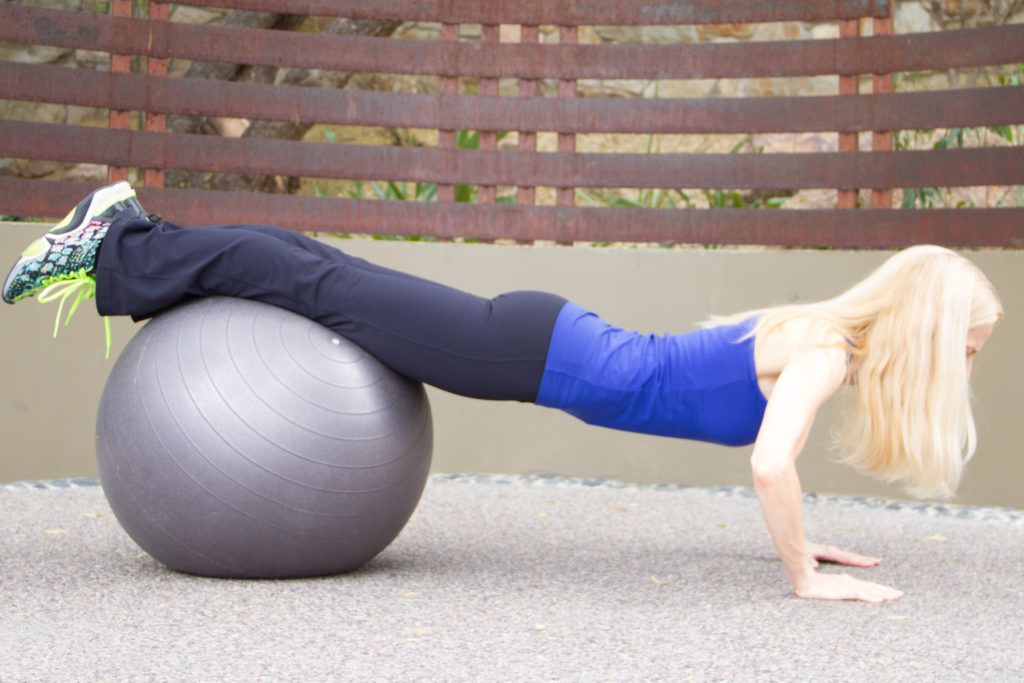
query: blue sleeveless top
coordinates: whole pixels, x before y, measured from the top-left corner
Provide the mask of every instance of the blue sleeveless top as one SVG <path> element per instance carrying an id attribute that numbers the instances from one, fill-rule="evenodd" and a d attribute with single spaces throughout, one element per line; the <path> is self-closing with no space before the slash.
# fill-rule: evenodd
<path id="1" fill-rule="evenodd" d="M 752 329 L 755 318 L 739 324 L 697 330 L 683 335 L 646 335 L 614 327 L 570 301 L 557 317 L 536 404 L 561 409 L 590 424 L 649 434 L 697 440 L 732 446 L 746 445 L 755 441 L 767 403 L 758 386 L 754 360 L 754 338 L 742 339 Z"/>

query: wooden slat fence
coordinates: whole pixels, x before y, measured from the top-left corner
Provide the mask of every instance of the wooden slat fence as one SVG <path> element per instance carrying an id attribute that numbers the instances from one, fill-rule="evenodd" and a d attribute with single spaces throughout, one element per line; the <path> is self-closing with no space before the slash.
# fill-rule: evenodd
<path id="1" fill-rule="evenodd" d="M 558 3 L 460 0 L 205 0 L 175 4 L 340 18 L 432 22 L 440 24 L 440 40 L 384 38 L 179 23 L 169 20 L 169 3 L 150 0 L 147 17 L 133 17 L 131 0 L 112 0 L 110 15 L 49 9 L 16 2 L 0 3 L 0 41 L 110 53 L 110 71 L 0 61 L 0 98 L 110 109 L 109 129 L 0 119 L 0 157 L 108 165 L 110 179 L 133 178 L 146 205 L 185 223 L 261 221 L 310 230 L 522 240 L 769 244 L 793 246 L 884 247 L 925 241 L 958 246 L 1024 246 L 1024 208 L 894 209 L 892 189 L 1024 185 L 1024 151 L 1019 145 L 913 151 L 893 150 L 893 131 L 1024 125 L 1024 85 L 1003 85 L 950 91 L 893 93 L 892 73 L 1024 63 L 1024 25 L 893 36 L 890 0 L 842 0 L 826 2 L 566 0 Z M 645 154 L 580 152 L 577 136 L 595 133 L 724 135 L 811 132 L 838 133 L 837 152 L 749 154 Z M 167 115 L 240 118 L 310 124 L 439 130 L 437 147 L 373 146 L 166 133 Z M 435 184 L 433 201 L 400 201 L 188 190 L 163 187 L 165 170 Z M 580 44 L 579 27 L 785 21 L 837 21 L 840 38 L 819 40 L 688 44 Z M 207 80 L 167 76 L 170 59 L 437 77 L 436 92 L 395 93 Z M 580 205 L 578 190 L 597 188 L 795 191 L 803 189 L 838 189 L 835 209 L 654 209 Z M 692 79 L 797 78 L 839 75 L 837 95 L 676 98 L 581 97 L 580 79 Z M 54 217 L 90 188 L 73 183 L 0 178 L 0 215 Z M 478 148 L 459 149 L 457 131 L 478 131 Z M 519 25 L 519 42 L 502 42 L 501 25 Z M 476 186 L 475 203 L 457 201 L 457 186 Z M 517 79 L 519 95 L 499 94 L 500 79 Z M 540 42 L 541 26 L 557 26 L 558 43 Z M 499 133 L 518 132 L 518 144 L 499 149 Z M 556 135 L 555 151 L 538 151 L 541 134 Z M 464 24 L 480 24 L 480 40 L 461 38 Z M 870 189 L 869 208 L 856 208 L 860 189 Z M 540 205 L 540 187 L 554 188 L 552 203 Z M 540 95 L 544 80 L 553 82 L 557 96 Z M 872 132 L 870 149 L 860 149 L 861 132 Z M 464 79 L 480 79 L 471 93 L 459 85 Z"/>

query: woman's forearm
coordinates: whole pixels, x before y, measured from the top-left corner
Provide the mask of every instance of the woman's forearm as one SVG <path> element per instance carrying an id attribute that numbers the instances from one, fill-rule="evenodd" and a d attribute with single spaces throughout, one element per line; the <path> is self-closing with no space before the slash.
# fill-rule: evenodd
<path id="1" fill-rule="evenodd" d="M 791 466 L 777 470 L 754 472 L 754 484 L 763 514 L 771 536 L 794 590 L 798 592 L 814 577 L 816 562 L 808 550 L 803 528 L 802 511 L 802 490 L 795 468 Z"/>
<path id="2" fill-rule="evenodd" d="M 794 466 L 772 468 L 760 467 L 755 459 L 754 472 L 754 483 L 766 523 L 795 593 L 800 597 L 835 600 L 859 600 L 878 603 L 902 597 L 902 592 L 894 588 L 855 578 L 847 574 L 825 574 L 816 571 L 818 558 L 853 566 L 868 567 L 878 565 L 878 559 L 847 552 L 832 547 L 808 543 L 804 535 L 802 519 L 802 495 L 800 483 Z"/>

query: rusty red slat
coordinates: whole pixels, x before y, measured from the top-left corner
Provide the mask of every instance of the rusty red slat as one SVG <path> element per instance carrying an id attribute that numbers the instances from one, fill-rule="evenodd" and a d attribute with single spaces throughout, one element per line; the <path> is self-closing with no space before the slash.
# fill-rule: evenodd
<path id="1" fill-rule="evenodd" d="M 576 98 L 570 100 L 525 96 L 518 98 L 354 91 L 174 78 L 158 78 L 137 74 L 121 74 L 57 66 L 0 62 L 0 90 L 10 99 L 190 115 L 238 117 L 310 123 L 532 132 L 743 133 L 925 129 L 959 126 L 998 126 L 1024 123 L 1024 86 L 1014 86 L 884 95 L 668 99 Z M 536 87 L 536 81 L 523 80 L 522 87 Z"/>
<path id="2" fill-rule="evenodd" d="M 1024 149 L 1016 147 L 888 152 L 795 153 L 747 155 L 737 154 L 559 154 L 344 145 L 192 135 L 175 135 L 135 131 L 88 129 L 52 124 L 0 120 L 0 139 L 4 139 L 4 153 L 10 157 L 230 173 L 490 185 L 573 187 L 789 189 L 852 187 L 943 187 L 1024 185 Z"/>
<path id="3" fill-rule="evenodd" d="M 849 248 L 887 248 L 919 243 L 932 243 L 952 246 L 1024 248 L 1024 208 L 977 209 L 845 210 L 645 209 L 456 204 L 363 200 L 147 188 L 139 188 L 140 199 L 149 208 L 183 224 L 266 222 L 300 230 L 493 239 L 524 239 L 683 243 L 702 244 L 749 244 Z M 71 207 L 94 187 L 83 184 L 0 178 L 0 213 L 57 218 L 54 207 Z"/>
<path id="4" fill-rule="evenodd" d="M 307 34 L 295 32 L 157 22 L 32 7 L 4 2 L 0 6 L 0 40 L 83 49 L 129 53 L 157 57 L 378 73 L 399 73 L 502 78 L 726 78 L 802 76 L 926 70 L 1024 62 L 1024 24 L 922 34 L 827 40 L 785 41 L 728 44 L 608 45 L 490 44 Z"/>
<path id="5" fill-rule="evenodd" d="M 560 0 L 556 2 L 524 2 L 520 0 L 382 0 L 371 2 L 364 0 L 186 0 L 178 4 L 271 12 L 347 17 L 355 19 L 380 19 L 427 22 L 580 25 L 646 25 L 787 21 L 824 21 L 866 16 L 883 17 L 889 11 L 887 0 L 841 0 L 830 2 L 808 2 L 804 0 L 732 0 L 728 3 L 717 0 L 663 0 L 659 2 L 610 0 Z"/>

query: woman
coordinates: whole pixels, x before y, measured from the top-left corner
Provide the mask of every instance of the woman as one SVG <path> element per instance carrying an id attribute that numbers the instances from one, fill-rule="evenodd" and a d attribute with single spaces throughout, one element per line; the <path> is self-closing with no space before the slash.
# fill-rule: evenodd
<path id="1" fill-rule="evenodd" d="M 8 303 L 39 293 L 41 299 L 96 296 L 99 313 L 144 318 L 192 296 L 222 295 L 251 298 L 293 310 L 344 334 L 402 374 L 458 394 L 485 399 L 528 401 L 565 410 L 594 425 L 734 445 L 754 443 L 751 461 L 755 488 L 771 535 L 796 595 L 808 598 L 883 601 L 899 599 L 901 591 L 846 575 L 817 572 L 819 560 L 867 568 L 880 560 L 806 541 L 802 525 L 800 485 L 794 465 L 820 406 L 844 384 L 851 385 L 855 400 L 842 437 L 849 447 L 848 461 L 860 470 L 905 483 L 917 494 L 948 495 L 957 487 L 964 461 L 974 452 L 975 433 L 967 386 L 974 355 L 982 348 L 1003 312 L 993 287 L 971 262 L 940 247 L 913 247 L 893 256 L 870 276 L 834 299 L 814 304 L 765 309 L 714 320 L 690 334 L 659 337 L 616 329 L 573 303 L 544 292 L 516 292 L 485 299 L 355 259 L 312 239 L 280 228 L 250 225 L 184 229 L 146 214 L 125 182 L 90 194 L 51 232 L 27 248 L 6 279 L 3 296 Z"/>

